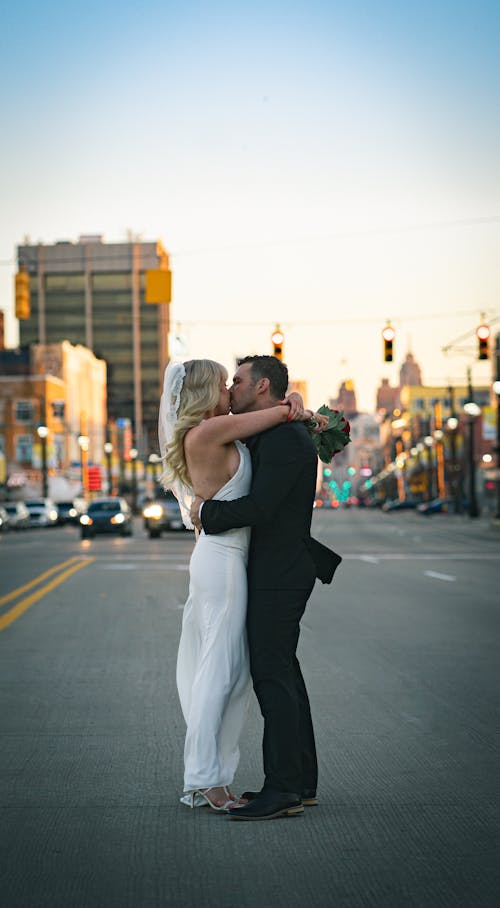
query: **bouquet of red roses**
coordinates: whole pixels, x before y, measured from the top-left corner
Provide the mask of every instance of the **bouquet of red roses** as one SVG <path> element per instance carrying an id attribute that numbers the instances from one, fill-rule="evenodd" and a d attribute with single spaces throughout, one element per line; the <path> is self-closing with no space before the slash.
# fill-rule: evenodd
<path id="1" fill-rule="evenodd" d="M 312 436 L 317 449 L 319 458 L 325 463 L 330 463 L 335 454 L 341 451 L 351 441 L 349 433 L 350 431 L 350 424 L 345 418 L 343 411 L 333 410 L 324 405 L 319 408 L 317 412 L 328 417 L 328 426 L 320 432 L 313 433 Z"/>

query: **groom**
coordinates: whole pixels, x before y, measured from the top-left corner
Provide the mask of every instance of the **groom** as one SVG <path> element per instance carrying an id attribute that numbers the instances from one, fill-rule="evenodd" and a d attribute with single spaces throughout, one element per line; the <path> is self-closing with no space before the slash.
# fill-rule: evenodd
<path id="1" fill-rule="evenodd" d="M 248 600 L 247 625 L 252 679 L 264 720 L 263 756 L 265 780 L 262 792 L 244 792 L 249 804 L 229 811 L 232 818 L 240 820 L 270 819 L 304 812 L 304 804 L 316 804 L 317 765 L 314 735 L 308 696 L 296 654 L 302 616 L 317 577 L 329 583 L 341 557 L 309 537 L 317 471 L 317 454 L 312 439 L 303 423 L 294 421 L 276 427 L 248 440 L 253 470 L 252 488 L 248 495 L 233 501 L 204 500 L 198 519 L 201 498 L 194 501 L 191 515 L 194 523 L 211 534 L 242 526 L 252 526 L 248 568 Z M 287 367 L 273 356 L 249 356 L 241 361 L 230 390 L 232 412 L 236 414 L 275 406 L 286 397 L 288 374 Z"/>

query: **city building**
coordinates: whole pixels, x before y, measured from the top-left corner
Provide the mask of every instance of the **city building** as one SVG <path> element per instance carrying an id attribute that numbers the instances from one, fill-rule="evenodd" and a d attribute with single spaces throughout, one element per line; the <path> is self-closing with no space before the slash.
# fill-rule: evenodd
<path id="1" fill-rule="evenodd" d="M 400 390 L 402 417 L 405 421 L 407 428 L 411 430 L 414 439 L 427 434 L 438 425 L 439 421 L 453 415 L 460 415 L 463 410 L 464 404 L 471 399 L 467 385 L 453 387 L 443 386 L 405 385 Z M 481 408 L 489 405 L 491 391 L 489 387 L 478 387 L 473 390 L 473 399 Z"/>
<path id="2" fill-rule="evenodd" d="M 422 377 L 421 370 L 412 353 L 410 351 L 406 356 L 405 360 L 401 366 L 400 371 L 400 386 L 422 386 Z"/>
<path id="3" fill-rule="evenodd" d="M 378 388 L 376 394 L 376 408 L 377 412 L 391 413 L 395 410 L 400 408 L 400 387 L 398 386 L 394 387 L 389 384 L 389 378 L 383 378 L 381 384 Z"/>
<path id="4" fill-rule="evenodd" d="M 66 341 L 59 344 L 36 345 L 20 350 L 5 350 L 0 352 L 0 450 L 3 454 L 4 468 L 3 480 L 10 487 L 36 486 L 41 468 L 41 440 L 37 431 L 39 426 L 45 426 L 48 431 L 46 441 L 47 466 L 51 477 L 81 478 L 82 447 L 81 440 L 85 437 L 85 458 L 88 463 L 102 463 L 104 442 L 106 437 L 106 364 L 85 347 L 72 345 Z"/>
<path id="5" fill-rule="evenodd" d="M 168 255 L 159 242 L 104 243 L 100 236 L 82 236 L 78 242 L 58 242 L 52 245 L 22 245 L 18 247 L 18 264 L 29 276 L 30 301 L 27 316 L 20 319 L 20 346 L 35 344 L 52 344 L 67 340 L 74 345 L 82 345 L 93 351 L 97 358 L 106 360 L 108 383 L 108 420 L 128 419 L 134 427 L 134 440 L 137 447 L 144 452 L 157 449 L 157 415 L 163 372 L 168 359 L 169 301 L 153 304 L 146 302 L 147 272 L 163 272 L 170 275 Z"/>
<path id="6" fill-rule="evenodd" d="M 350 420 L 358 413 L 354 382 L 350 378 L 341 383 L 339 389 L 337 398 L 330 399 L 329 406 L 332 409 L 336 409 L 343 410 L 346 419 Z"/>

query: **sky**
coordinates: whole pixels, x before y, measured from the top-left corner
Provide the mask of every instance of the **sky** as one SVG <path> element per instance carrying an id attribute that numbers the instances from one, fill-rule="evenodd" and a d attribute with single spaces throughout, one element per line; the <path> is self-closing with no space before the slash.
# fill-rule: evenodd
<path id="1" fill-rule="evenodd" d="M 491 363 L 475 361 L 475 328 L 484 319 L 500 331 L 500 4 L 455 0 L 319 2 L 164 2 L 34 2 L 27 0 L 0 13 L 0 308 L 6 313 L 8 345 L 18 343 L 13 298 L 16 246 L 29 237 L 31 242 L 77 241 L 80 234 L 102 234 L 106 242 L 124 242 L 130 233 L 144 240 L 161 240 L 171 256 L 174 286 L 171 314 L 173 329 L 187 338 L 187 357 L 206 356 L 223 362 L 232 375 L 236 356 L 271 352 L 271 331 L 279 322 L 285 334 L 284 350 L 291 377 L 309 381 L 309 404 L 316 407 L 336 394 L 341 380 L 353 379 L 361 409 L 374 410 L 376 389 L 383 376 L 397 384 L 399 368 L 408 350 L 418 359 L 426 384 L 462 383 L 469 365 L 477 385 L 491 381 Z M 383 363 L 381 330 L 388 319 L 396 327 L 395 364 Z"/>

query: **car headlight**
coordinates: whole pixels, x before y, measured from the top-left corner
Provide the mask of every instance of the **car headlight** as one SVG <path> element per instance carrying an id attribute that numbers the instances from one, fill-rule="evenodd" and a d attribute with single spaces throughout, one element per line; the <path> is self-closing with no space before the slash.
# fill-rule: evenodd
<path id="1" fill-rule="evenodd" d="M 90 525 L 93 523 L 92 518 L 87 514 L 83 514 L 80 518 L 80 523 L 85 526 Z"/>
<path id="2" fill-rule="evenodd" d="M 74 517 L 77 516 L 77 512 L 76 509 L 72 508 L 70 509 L 69 510 L 68 514 L 70 517 Z"/>
<path id="3" fill-rule="evenodd" d="M 163 511 L 161 506 L 157 504 L 153 504 L 145 508 L 142 515 L 146 518 L 160 519 L 162 517 Z"/>
<path id="4" fill-rule="evenodd" d="M 58 516 L 58 514 L 56 510 L 50 510 L 49 513 L 49 518 L 52 520 L 56 520 Z"/>
<path id="5" fill-rule="evenodd" d="M 125 521 L 125 517 L 123 513 L 118 513 L 111 518 L 111 523 L 116 524 L 121 524 Z"/>

